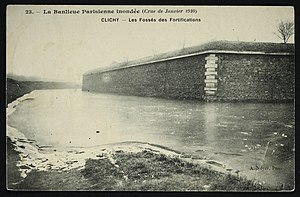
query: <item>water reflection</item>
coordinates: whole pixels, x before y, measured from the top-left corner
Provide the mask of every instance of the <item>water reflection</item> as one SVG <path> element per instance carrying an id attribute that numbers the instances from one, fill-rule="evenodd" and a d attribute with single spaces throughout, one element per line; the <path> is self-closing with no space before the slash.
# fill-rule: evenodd
<path id="1" fill-rule="evenodd" d="M 204 121 L 204 126 L 205 124 L 204 130 L 206 131 L 205 133 L 206 141 L 210 142 L 214 142 L 218 133 L 218 128 L 216 127 L 217 123 L 217 106 L 213 103 L 208 103 L 204 105 L 204 111 L 203 115 L 205 120 Z"/>

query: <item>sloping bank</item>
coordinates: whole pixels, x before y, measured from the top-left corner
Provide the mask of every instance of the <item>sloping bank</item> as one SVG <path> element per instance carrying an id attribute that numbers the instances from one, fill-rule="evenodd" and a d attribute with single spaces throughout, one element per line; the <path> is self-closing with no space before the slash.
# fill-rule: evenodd
<path id="1" fill-rule="evenodd" d="M 226 170 L 221 163 L 201 158 L 193 158 L 189 155 L 172 150 L 165 147 L 147 143 L 139 142 L 128 142 L 85 148 L 67 148 L 41 147 L 36 143 L 34 139 L 27 139 L 21 132 L 7 125 L 7 185 L 8 189 L 22 190 L 128 190 L 159 191 L 163 190 L 172 191 L 180 191 L 185 190 L 192 191 L 239 190 L 237 191 L 269 190 L 278 189 L 263 186 L 258 183 L 240 176 L 238 171 Z M 30 99 L 30 94 L 27 94 L 9 104 L 7 108 L 7 115 L 13 112 L 17 104 L 23 100 Z"/>
<path id="2" fill-rule="evenodd" d="M 49 168 L 43 169 L 32 164 L 20 166 L 18 162 L 25 156 L 21 151 L 12 150 L 14 149 L 18 150 L 17 143 L 8 140 L 10 149 L 8 153 L 20 156 L 17 159 L 9 161 L 20 167 L 20 171 L 31 169 L 26 175 L 26 177 L 21 179 L 16 183 L 12 183 L 7 186 L 11 189 L 24 190 L 127 190 L 156 191 L 194 191 L 217 190 L 247 190 L 251 191 L 256 190 L 264 190 L 271 189 L 239 176 L 233 172 L 222 172 L 222 167 L 211 165 L 218 163 L 214 161 L 207 161 L 201 158 L 193 159 L 186 155 L 145 143 L 135 142 L 112 144 L 108 145 L 73 151 L 68 151 L 70 155 L 75 154 L 79 157 L 73 158 L 66 162 L 66 167 L 57 168 L 54 164 L 45 159 L 44 164 Z M 82 166 L 77 164 L 81 163 L 81 155 L 90 155 L 92 152 L 96 158 L 88 158 Z M 59 159 L 58 154 L 56 159 Z"/>

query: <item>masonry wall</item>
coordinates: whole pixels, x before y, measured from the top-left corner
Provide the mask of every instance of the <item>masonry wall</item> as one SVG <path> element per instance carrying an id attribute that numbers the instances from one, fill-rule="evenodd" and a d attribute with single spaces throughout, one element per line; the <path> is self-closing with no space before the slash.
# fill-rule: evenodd
<path id="1" fill-rule="evenodd" d="M 203 99 L 204 95 L 204 73 L 205 55 L 197 55 L 199 56 L 194 56 L 154 63 L 128 68 L 121 69 L 99 73 L 84 75 L 83 80 L 83 91 L 89 91 L 107 93 L 113 93 L 129 95 L 162 97 L 167 98 L 174 98 Z"/>
<path id="2" fill-rule="evenodd" d="M 83 90 L 96 92 L 143 96 L 149 96 L 169 98 L 183 98 L 204 100 L 235 101 L 284 101 L 293 100 L 295 94 L 294 71 L 295 67 L 294 56 L 290 55 L 264 55 L 242 54 L 216 54 L 210 54 L 200 55 L 171 60 L 111 71 L 97 73 L 83 76 Z"/>
<path id="3" fill-rule="evenodd" d="M 263 55 L 217 54 L 217 89 L 216 96 L 217 100 L 255 100 L 262 101 L 285 100 L 294 100 L 294 86 L 295 88 L 294 79 L 294 68 L 295 64 L 294 60 L 294 56 Z"/>

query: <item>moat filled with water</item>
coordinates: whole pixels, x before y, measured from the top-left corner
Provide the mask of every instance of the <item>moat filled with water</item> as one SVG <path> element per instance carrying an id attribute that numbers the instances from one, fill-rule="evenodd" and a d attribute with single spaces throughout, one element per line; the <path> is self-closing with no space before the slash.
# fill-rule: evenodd
<path id="1" fill-rule="evenodd" d="M 40 147 L 55 147 L 66 150 L 71 147 L 91 147 L 105 144 L 132 141 L 145 142 L 160 145 L 198 157 L 215 160 L 230 169 L 238 169 L 241 175 L 245 176 L 249 179 L 257 180 L 264 184 L 279 186 L 293 185 L 294 179 L 294 138 L 295 134 L 294 103 L 221 103 L 215 102 L 211 103 L 187 100 L 174 100 L 105 94 L 83 92 L 78 89 L 68 90 L 37 90 L 32 92 L 29 97 L 16 105 L 14 113 L 7 116 L 7 124 L 24 134 L 26 138 L 35 140 Z"/>

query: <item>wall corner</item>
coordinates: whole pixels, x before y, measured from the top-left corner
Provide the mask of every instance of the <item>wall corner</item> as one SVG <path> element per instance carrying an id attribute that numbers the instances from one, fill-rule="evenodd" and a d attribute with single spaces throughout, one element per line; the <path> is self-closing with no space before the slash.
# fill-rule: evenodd
<path id="1" fill-rule="evenodd" d="M 205 83 L 204 90 L 204 100 L 207 101 L 213 101 L 217 100 L 217 73 L 218 75 L 217 71 L 218 63 L 217 65 L 218 56 L 217 58 L 215 54 L 209 54 L 209 55 L 205 57 L 206 62 L 205 67 L 205 76 L 204 85 Z"/>

